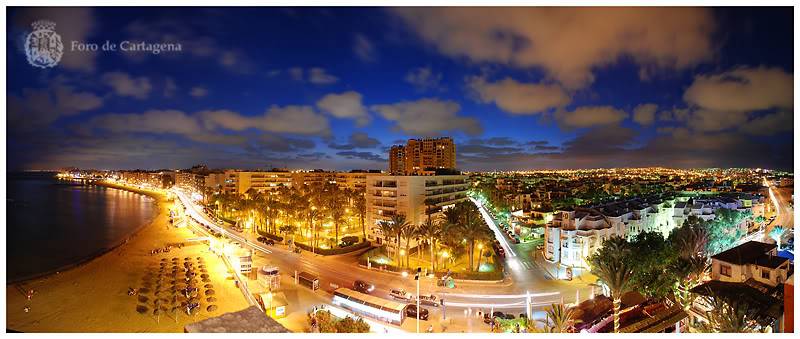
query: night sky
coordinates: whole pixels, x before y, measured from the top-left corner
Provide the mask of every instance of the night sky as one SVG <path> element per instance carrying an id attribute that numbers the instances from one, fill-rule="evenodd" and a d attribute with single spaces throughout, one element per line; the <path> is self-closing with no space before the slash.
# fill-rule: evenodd
<path id="1" fill-rule="evenodd" d="M 465 170 L 663 166 L 670 167 L 742 167 L 791 168 L 793 163 L 793 17 L 792 8 L 587 8 L 471 9 L 449 8 L 290 8 L 10 8 L 7 25 L 7 163 L 9 169 L 55 169 L 68 166 L 107 169 L 185 168 L 201 163 L 216 168 L 387 169 L 387 147 L 411 137 L 451 135 L 457 143 L 458 167 Z M 28 64 L 23 46 L 33 20 L 51 19 L 64 44 L 65 54 L 55 68 L 36 68 Z M 72 51 L 72 41 L 102 44 L 106 42 L 181 43 L 181 52 Z"/>

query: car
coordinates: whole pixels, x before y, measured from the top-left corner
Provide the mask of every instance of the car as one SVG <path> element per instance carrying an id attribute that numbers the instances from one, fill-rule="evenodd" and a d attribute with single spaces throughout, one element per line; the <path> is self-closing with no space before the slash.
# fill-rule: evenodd
<path id="1" fill-rule="evenodd" d="M 355 280 L 353 286 L 353 290 L 357 291 L 362 293 L 369 294 L 375 290 L 374 285 L 371 284 L 361 280 Z"/>
<path id="2" fill-rule="evenodd" d="M 417 319 L 424 320 L 428 320 L 429 315 L 429 311 L 428 310 L 424 308 L 420 308 L 420 312 L 417 312 L 417 310 L 416 305 L 412 304 L 411 304 L 407 306 L 406 311 L 406 316 L 408 317 L 415 318 L 420 317 Z"/>
<path id="3" fill-rule="evenodd" d="M 439 302 L 436 296 L 431 294 L 432 295 L 420 295 L 419 298 L 420 303 L 423 304 L 435 307 L 439 307 Z"/>
<path id="4" fill-rule="evenodd" d="M 270 245 L 275 245 L 275 243 L 273 239 L 266 238 L 265 240 L 265 244 Z"/>
<path id="5" fill-rule="evenodd" d="M 413 295 L 401 289 L 393 289 L 389 292 L 391 297 L 396 299 L 408 301 L 413 300 Z"/>
<path id="6" fill-rule="evenodd" d="M 520 239 L 519 236 L 514 236 L 513 239 L 512 239 L 515 244 L 519 244 L 520 243 Z"/>
<path id="7" fill-rule="evenodd" d="M 505 314 L 504 313 L 499 311 L 495 311 L 491 316 L 489 313 L 484 314 L 484 317 L 483 322 L 487 324 L 491 324 L 494 320 L 496 318 L 504 318 Z"/>
<path id="8" fill-rule="evenodd" d="M 501 316 L 497 316 L 499 317 L 507 320 L 511 320 L 515 319 L 515 316 L 512 314 L 504 314 Z"/>
<path id="9" fill-rule="evenodd" d="M 266 238 L 262 236 L 259 236 L 257 239 L 258 242 L 260 242 L 264 243 L 266 240 Z"/>

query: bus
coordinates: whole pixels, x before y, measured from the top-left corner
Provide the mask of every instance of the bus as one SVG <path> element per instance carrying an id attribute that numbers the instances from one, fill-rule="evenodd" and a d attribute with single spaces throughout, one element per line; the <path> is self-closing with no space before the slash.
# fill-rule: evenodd
<path id="1" fill-rule="evenodd" d="M 319 289 L 319 278 L 310 273 L 306 272 L 300 272 L 298 275 L 298 282 L 299 284 L 307 287 L 313 290 L 315 290 Z"/>
<path id="2" fill-rule="evenodd" d="M 358 315 L 390 323 L 396 325 L 401 325 L 406 316 L 406 304 L 384 299 L 374 296 L 362 293 L 346 288 L 339 288 L 334 291 L 332 304 L 350 311 Z"/>

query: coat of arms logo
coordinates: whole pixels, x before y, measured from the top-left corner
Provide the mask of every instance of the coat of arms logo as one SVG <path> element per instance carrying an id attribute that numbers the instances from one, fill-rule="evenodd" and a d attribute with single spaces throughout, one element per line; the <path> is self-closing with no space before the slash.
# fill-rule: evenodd
<path id="1" fill-rule="evenodd" d="M 63 45 L 60 36 L 54 30 L 56 23 L 44 20 L 40 20 L 31 24 L 34 30 L 28 34 L 25 44 L 25 50 L 28 62 L 34 67 L 47 68 L 53 67 L 58 64 L 63 54 Z"/>

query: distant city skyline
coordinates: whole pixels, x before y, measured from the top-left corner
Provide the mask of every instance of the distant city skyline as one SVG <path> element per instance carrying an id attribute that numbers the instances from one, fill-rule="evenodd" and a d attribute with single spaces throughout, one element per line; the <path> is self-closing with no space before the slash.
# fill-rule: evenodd
<path id="1" fill-rule="evenodd" d="M 188 168 L 199 163 L 211 168 L 372 169 L 389 170 L 389 148 L 412 138 L 451 136 L 455 143 L 457 169 L 466 171 L 654 167 L 676 168 L 732 167 L 790 169 L 793 165 L 793 8 L 369 8 L 17 8 L 9 8 L 7 47 L 8 72 L 7 161 L 9 170 L 79 168 L 116 169 Z M 51 20 L 64 44 L 64 55 L 54 68 L 33 68 L 26 59 L 25 40 L 36 20 Z M 72 41 L 90 43 L 118 42 L 181 43 L 181 52 L 75 51 Z"/>

